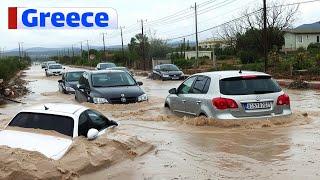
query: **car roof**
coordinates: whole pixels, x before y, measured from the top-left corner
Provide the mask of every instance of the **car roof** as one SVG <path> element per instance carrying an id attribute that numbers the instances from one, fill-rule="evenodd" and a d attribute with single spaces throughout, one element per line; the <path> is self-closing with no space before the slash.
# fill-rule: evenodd
<path id="1" fill-rule="evenodd" d="M 91 74 L 97 74 L 108 73 L 123 72 L 125 72 L 123 70 L 109 69 L 104 69 L 106 70 L 102 70 L 90 71 Z"/>
<path id="2" fill-rule="evenodd" d="M 74 114 L 78 111 L 82 109 L 87 109 L 86 107 L 79 105 L 70 104 L 60 103 L 48 103 L 44 104 L 33 106 L 22 111 L 25 112 L 37 112 L 46 113 L 50 114 L 61 113 L 69 115 L 73 115 Z"/>
<path id="3" fill-rule="evenodd" d="M 81 70 L 69 69 L 70 70 L 66 70 L 66 73 L 81 72 L 86 72 L 86 70 Z"/>
<path id="4" fill-rule="evenodd" d="M 112 62 L 102 62 L 104 63 L 99 63 L 100 65 L 103 64 L 115 64 Z"/>
<path id="5" fill-rule="evenodd" d="M 62 67 L 62 65 L 58 63 L 53 63 L 55 64 L 50 64 L 50 66 L 55 65 L 61 65 Z"/>
<path id="6" fill-rule="evenodd" d="M 174 65 L 175 66 L 177 65 L 171 64 L 159 64 L 159 66 L 170 65 Z"/>
<path id="7" fill-rule="evenodd" d="M 220 76 L 220 79 L 228 78 L 233 77 L 237 77 L 249 75 L 262 76 L 269 76 L 271 75 L 262 72 L 252 71 L 241 71 L 240 73 L 240 70 L 232 70 L 228 71 L 220 71 L 206 72 L 195 74 L 196 75 L 203 75 L 211 77 L 216 76 Z"/>

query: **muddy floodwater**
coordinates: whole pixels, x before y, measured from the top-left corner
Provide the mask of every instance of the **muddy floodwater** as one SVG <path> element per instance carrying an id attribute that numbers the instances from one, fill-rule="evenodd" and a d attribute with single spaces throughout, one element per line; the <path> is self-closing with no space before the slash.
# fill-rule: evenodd
<path id="1" fill-rule="evenodd" d="M 118 141 L 124 146 L 132 147 L 136 144 L 134 148 L 145 147 L 134 155 L 124 149 L 113 149 L 119 146 L 108 147 L 108 142 L 100 147 L 90 148 L 100 152 L 110 152 L 108 158 L 114 161 L 99 162 L 99 167 L 92 166 L 90 171 L 85 171 L 76 176 L 70 176 L 71 178 L 90 179 L 280 179 L 309 179 L 320 180 L 320 92 L 312 90 L 301 91 L 284 89 L 290 95 L 293 115 L 288 118 L 232 121 L 218 121 L 201 118 L 184 117 L 172 113 L 163 107 L 165 98 L 168 94 L 168 90 L 179 85 L 182 81 L 155 81 L 142 77 L 135 77 L 144 83 L 143 88 L 149 96 L 150 100 L 144 103 L 124 105 L 98 105 L 86 103 L 82 105 L 99 110 L 111 119 L 118 121 L 120 126 L 105 136 L 112 138 L 113 143 L 115 137 L 126 137 L 127 141 Z M 60 77 L 45 77 L 44 72 L 39 66 L 32 66 L 26 73 L 25 79 L 29 82 L 29 88 L 33 93 L 19 99 L 26 104 L 10 104 L 0 107 L 0 124 L 2 128 L 13 115 L 23 108 L 40 103 L 58 102 L 78 104 L 74 99 L 74 95 L 65 95 L 58 92 L 57 82 Z M 75 165 L 78 151 L 71 151 L 66 155 L 74 158 Z M 6 167 L 2 165 L 0 169 L 0 174 Z M 62 167 L 66 166 L 63 162 L 59 162 Z M 104 151 L 98 148 L 108 148 Z M 110 138 L 104 141 L 109 142 Z"/>

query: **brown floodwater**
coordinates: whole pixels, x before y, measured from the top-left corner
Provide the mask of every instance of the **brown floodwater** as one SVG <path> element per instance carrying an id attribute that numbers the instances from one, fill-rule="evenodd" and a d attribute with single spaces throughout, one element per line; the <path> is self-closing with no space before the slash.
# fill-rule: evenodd
<path id="1" fill-rule="evenodd" d="M 142 142 L 153 145 L 153 149 L 144 154 L 131 158 L 124 158 L 120 161 L 88 173 L 81 173 L 80 179 L 208 179 L 320 179 L 320 91 L 308 90 L 301 91 L 284 89 L 290 96 L 294 114 L 288 118 L 230 121 L 219 121 L 202 118 L 183 117 L 172 113 L 162 106 L 170 88 L 177 87 L 182 81 L 155 81 L 142 77 L 135 77 L 144 83 L 143 88 L 150 97 L 149 101 L 144 103 L 124 105 L 99 105 L 84 103 L 83 105 L 99 110 L 112 119 L 116 120 L 121 124 L 114 134 L 124 134 L 129 137 L 137 137 Z M 73 95 L 63 95 L 58 92 L 57 83 L 58 77 L 52 77 L 48 78 L 44 76 L 44 71 L 37 66 L 32 66 L 30 70 L 27 70 L 25 79 L 29 81 L 29 87 L 34 93 L 20 99 L 27 104 L 8 104 L 0 108 L 0 119 L 7 119 L 11 117 L 21 109 L 35 104 L 51 102 L 75 103 Z M 1 124 L 6 123 L 2 120 Z"/>

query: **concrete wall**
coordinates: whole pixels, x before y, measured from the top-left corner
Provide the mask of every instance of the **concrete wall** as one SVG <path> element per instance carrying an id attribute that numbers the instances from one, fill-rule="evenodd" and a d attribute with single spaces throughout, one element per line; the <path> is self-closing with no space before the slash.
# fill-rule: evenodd
<path id="1" fill-rule="evenodd" d="M 212 58 L 212 51 L 199 51 L 199 57 L 206 57 L 206 56 L 210 58 L 211 60 Z M 188 51 L 187 53 L 186 51 L 185 58 L 187 59 L 196 58 L 196 51 Z"/>

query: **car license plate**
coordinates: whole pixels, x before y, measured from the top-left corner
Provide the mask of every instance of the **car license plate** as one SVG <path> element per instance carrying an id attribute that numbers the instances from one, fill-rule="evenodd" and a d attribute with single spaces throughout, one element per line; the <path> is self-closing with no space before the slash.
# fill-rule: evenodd
<path id="1" fill-rule="evenodd" d="M 254 103 L 245 103 L 244 106 L 245 110 L 250 110 L 265 109 L 271 109 L 272 105 L 272 102 L 256 102 Z"/>

